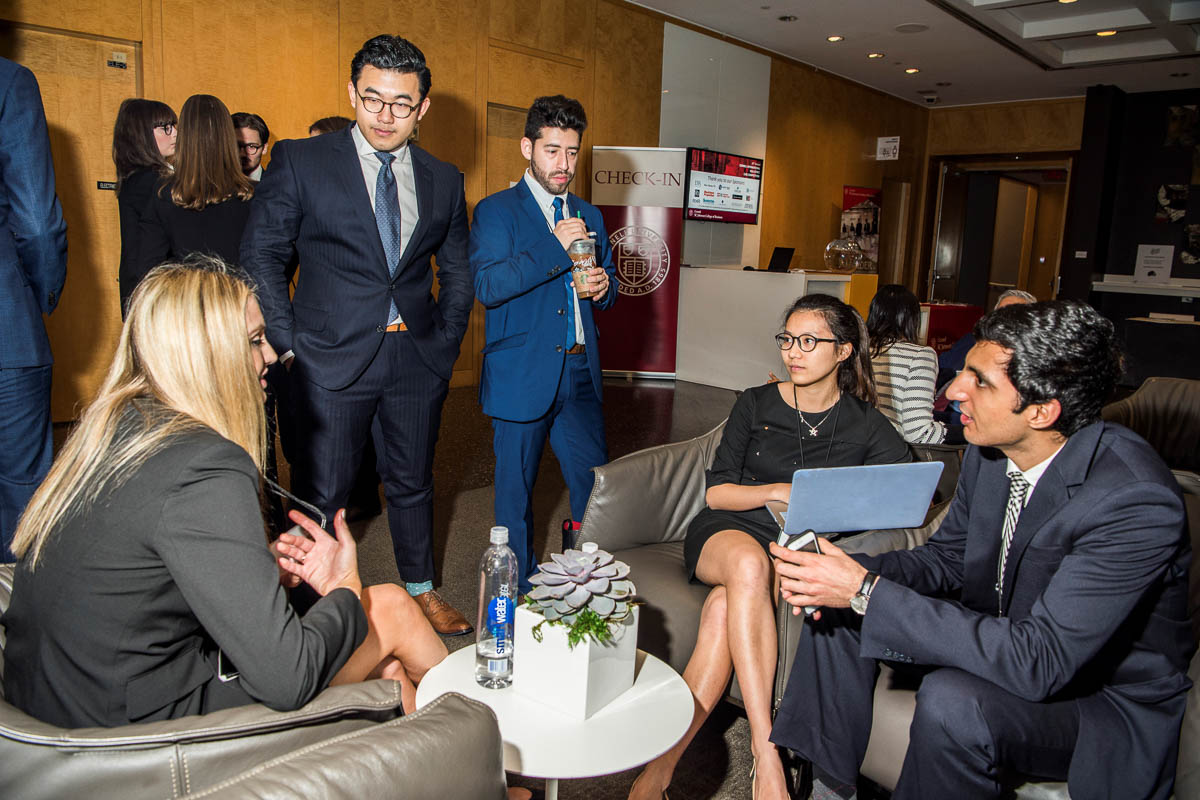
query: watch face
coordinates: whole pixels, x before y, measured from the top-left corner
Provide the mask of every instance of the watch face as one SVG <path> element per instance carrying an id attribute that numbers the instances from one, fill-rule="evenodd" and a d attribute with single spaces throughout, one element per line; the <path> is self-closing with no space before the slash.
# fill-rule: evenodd
<path id="1" fill-rule="evenodd" d="M 868 605 L 869 597 L 860 593 L 851 598 L 850 605 L 851 609 L 859 615 L 865 615 Z"/>

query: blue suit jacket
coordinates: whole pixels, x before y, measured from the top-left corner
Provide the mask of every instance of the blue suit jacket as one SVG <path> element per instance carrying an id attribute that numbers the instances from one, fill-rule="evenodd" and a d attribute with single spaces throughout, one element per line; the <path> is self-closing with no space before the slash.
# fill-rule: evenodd
<path id="1" fill-rule="evenodd" d="M 0 57 L 0 368 L 46 366 L 53 362 L 42 316 L 55 310 L 66 276 L 66 227 L 55 189 L 55 179 L 46 122 L 36 77 L 27 68 Z"/>
<path id="2" fill-rule="evenodd" d="M 513 187 L 483 199 L 475 209 L 470 239 L 470 259 L 477 297 L 486 309 L 486 340 L 480 394 L 484 412 L 492 417 L 519 422 L 535 420 L 547 412 L 555 397 L 565 357 L 563 346 L 567 340 L 569 295 L 565 285 L 569 281 L 572 262 L 550 227 L 523 179 Z M 592 310 L 611 307 L 618 292 L 610 245 L 600 211 L 571 193 L 567 204 L 572 213 L 581 211 L 588 230 L 597 232 L 597 261 L 609 273 L 609 288 L 602 301 L 581 300 L 579 304 L 590 370 L 597 397 L 601 397 L 601 374 L 597 333 Z"/>
<path id="3" fill-rule="evenodd" d="M 473 297 L 467 251 L 467 219 L 463 182 L 456 166 L 438 160 L 410 142 L 419 218 L 393 279 L 390 275 L 350 128 L 341 131 L 309 139 L 280 141 L 273 147 L 271 164 L 256 189 L 241 246 L 241 265 L 257 280 L 270 342 L 280 354 L 294 350 L 297 365 L 311 381 L 331 390 L 345 388 L 363 372 L 382 342 L 390 300 L 394 300 L 427 367 L 448 380 L 469 320 Z M 295 251 L 301 266 L 294 298 L 289 299 L 288 272 Z M 431 257 L 437 255 L 439 295 L 434 299 Z"/>
<path id="4" fill-rule="evenodd" d="M 1187 613 L 1188 570 L 1191 554 L 1183 504 L 1176 480 L 1149 445 L 1126 428 L 1098 421 L 1072 435 L 1043 475 L 1020 518 L 1006 563 L 1005 596 L 1000 617 L 995 587 L 1002 524 L 1008 492 L 1005 457 L 993 449 L 968 448 L 955 498 L 947 517 L 926 546 L 859 560 L 882 575 L 863 623 L 862 656 L 960 668 L 1030 701 L 1078 699 L 1081 717 L 1079 738 L 1070 767 L 1069 786 L 1072 797 L 1168 797 L 1174 777 L 1178 736 L 1190 682 L 1185 674 L 1194 648 Z"/>

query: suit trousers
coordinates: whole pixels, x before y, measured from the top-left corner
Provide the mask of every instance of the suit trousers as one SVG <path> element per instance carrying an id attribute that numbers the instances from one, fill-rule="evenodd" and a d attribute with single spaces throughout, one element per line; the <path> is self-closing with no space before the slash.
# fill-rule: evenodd
<path id="1" fill-rule="evenodd" d="M 3 455 L 0 459 L 0 561 L 9 562 L 14 560 L 10 547 L 18 520 L 29 500 L 49 471 L 53 457 L 52 432 L 50 408 L 52 366 L 43 366 L 0 369 L 0 451 Z"/>
<path id="2" fill-rule="evenodd" d="M 951 667 L 929 668 L 889 662 L 899 675 L 920 681 L 908 750 L 892 800 L 950 800 L 1001 797 L 1007 789 L 1030 777 L 1065 781 L 1079 731 L 1079 708 L 1075 700 L 1033 702 L 1019 697 L 982 678 Z M 807 621 L 798 644 L 794 664 L 772 731 L 771 741 L 790 749 L 841 783 L 854 785 L 865 755 L 872 726 L 873 698 L 880 667 L 874 659 L 860 657 L 861 617 L 847 609 L 823 609 L 820 622 Z"/>
<path id="3" fill-rule="evenodd" d="M 592 382 L 586 354 L 566 355 L 555 398 L 549 410 L 540 418 L 526 423 L 493 419 L 495 456 L 495 523 L 509 528 L 509 544 L 518 558 L 518 591 L 523 594 L 533 588 L 528 579 L 537 563 L 533 540 L 532 494 L 547 436 L 559 463 L 568 489 L 572 519 L 581 520 L 595 480 L 591 468 L 608 462 L 602 407 Z"/>
<path id="4" fill-rule="evenodd" d="M 374 441 L 378 471 L 384 484 L 389 526 L 398 572 L 405 582 L 421 582 L 434 580 L 432 548 L 433 455 L 449 383 L 426 366 L 407 331 L 385 333 L 381 345 L 363 373 L 351 385 L 339 390 L 326 389 L 306 377 L 301 363 L 293 367 L 291 400 L 300 425 L 293 475 L 294 494 L 318 507 L 332 520 L 333 513 L 346 504 L 360 466 L 368 436 Z"/>

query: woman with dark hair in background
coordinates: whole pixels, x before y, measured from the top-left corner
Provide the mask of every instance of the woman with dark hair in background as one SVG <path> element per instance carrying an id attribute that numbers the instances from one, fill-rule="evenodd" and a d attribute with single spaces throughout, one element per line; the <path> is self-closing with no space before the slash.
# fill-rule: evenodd
<path id="1" fill-rule="evenodd" d="M 871 303 L 867 323 L 872 368 L 878 393 L 878 407 L 907 441 L 913 444 L 938 444 L 946 441 L 946 426 L 932 417 L 938 366 L 934 349 L 916 343 L 920 319 L 920 304 L 915 295 L 903 285 L 889 284 L 880 288 Z"/>
<path id="2" fill-rule="evenodd" d="M 834 297 L 815 293 L 798 299 L 785 314 L 783 329 L 774 336 L 790 379 L 749 389 L 738 397 L 726 423 L 713 465 L 706 474 L 706 507 L 691 521 L 685 540 L 685 562 L 690 577 L 713 587 L 703 607 L 696 646 L 683 675 L 695 699 L 694 720 L 677 746 L 648 765 L 633 786 L 630 798 L 661 798 L 684 751 L 722 695 L 734 670 L 737 674 L 750 727 L 755 768 L 753 795 L 757 800 L 783 800 L 787 795 L 781 758 L 770 740 L 772 687 L 777 658 L 774 576 L 767 545 L 778 537 L 779 527 L 765 505 L 770 500 L 789 501 L 793 472 L 802 469 L 911 461 L 909 448 L 886 419 L 873 406 L 875 391 L 868 357 L 866 327 L 857 311 Z"/>
<path id="3" fill-rule="evenodd" d="M 117 175 L 117 195 L 120 225 L 121 251 L 118 274 L 123 318 L 128 300 L 137 282 L 134 265 L 138 254 L 138 241 L 142 217 L 160 178 L 171 171 L 169 161 L 175 155 L 177 134 L 177 116 L 165 102 L 130 97 L 122 102 L 114 125 L 112 155 Z"/>
<path id="4" fill-rule="evenodd" d="M 192 95 L 181 108 L 178 144 L 174 172 L 160 182 L 144 214 L 134 277 L 139 280 L 155 266 L 169 259 L 180 259 L 192 253 L 208 253 L 232 264 L 237 264 L 242 235 L 249 213 L 249 203 L 255 184 L 242 172 L 232 118 L 223 102 L 211 95 Z"/>

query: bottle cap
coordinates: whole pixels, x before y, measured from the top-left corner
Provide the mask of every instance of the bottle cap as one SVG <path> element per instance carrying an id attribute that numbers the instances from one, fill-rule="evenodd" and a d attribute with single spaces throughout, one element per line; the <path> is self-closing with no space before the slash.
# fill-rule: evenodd
<path id="1" fill-rule="evenodd" d="M 507 544 L 509 539 L 509 532 L 507 527 L 501 526 L 496 526 L 491 528 L 490 535 L 490 542 L 493 544 Z"/>
<path id="2" fill-rule="evenodd" d="M 593 542 L 583 542 L 579 548 L 582 552 L 590 554 L 591 553 L 595 553 L 598 549 L 598 545 Z"/>

